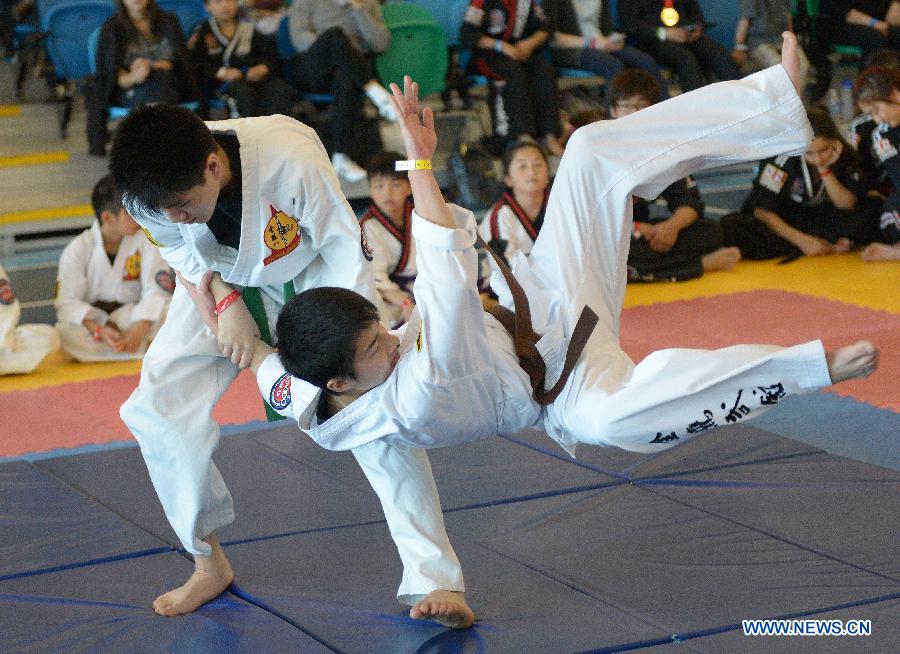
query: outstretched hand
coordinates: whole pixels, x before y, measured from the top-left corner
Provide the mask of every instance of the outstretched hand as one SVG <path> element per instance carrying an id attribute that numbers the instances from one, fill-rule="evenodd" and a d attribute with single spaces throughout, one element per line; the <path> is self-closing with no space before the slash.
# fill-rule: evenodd
<path id="1" fill-rule="evenodd" d="M 423 108 L 420 120 L 419 114 L 418 85 L 408 76 L 404 76 L 404 89 L 402 93 L 396 83 L 391 83 L 392 98 L 391 100 L 398 117 L 397 122 L 399 124 L 406 148 L 408 159 L 431 160 L 436 149 L 437 138 L 434 126 L 434 116 L 432 110 L 428 107 Z"/>

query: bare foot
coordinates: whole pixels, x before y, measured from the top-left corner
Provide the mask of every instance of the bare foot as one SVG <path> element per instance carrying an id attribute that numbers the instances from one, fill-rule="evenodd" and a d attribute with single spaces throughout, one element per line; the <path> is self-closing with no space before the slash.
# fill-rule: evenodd
<path id="1" fill-rule="evenodd" d="M 195 555 L 195 571 L 185 584 L 162 595 L 153 602 L 153 609 L 157 614 L 170 617 L 193 612 L 222 593 L 231 583 L 234 577 L 233 570 L 220 545 L 217 537 L 213 535 L 204 540 L 212 546 L 212 554 L 208 556 Z"/>
<path id="2" fill-rule="evenodd" d="M 872 243 L 865 248 L 862 253 L 861 258 L 866 261 L 881 261 L 900 260 L 900 243 L 892 245 L 888 245 L 883 243 Z"/>
<path id="3" fill-rule="evenodd" d="M 783 43 L 781 52 L 782 60 L 781 62 L 798 93 L 802 93 L 803 88 L 803 84 L 797 40 L 796 35 L 792 32 L 786 31 L 782 33 Z"/>
<path id="4" fill-rule="evenodd" d="M 469 627 L 474 623 L 475 615 L 466 602 L 464 593 L 442 590 L 435 590 L 430 593 L 422 600 L 411 608 L 409 616 L 415 619 L 429 619 L 449 628 L 461 629 Z"/>
<path id="5" fill-rule="evenodd" d="M 740 250 L 736 247 L 724 247 L 704 255 L 701 259 L 702 267 L 704 272 L 727 270 L 731 270 L 741 258 Z"/>
<path id="6" fill-rule="evenodd" d="M 830 375 L 833 383 L 837 383 L 851 379 L 868 377 L 878 368 L 879 350 L 870 342 L 864 340 L 826 353 L 826 358 Z"/>

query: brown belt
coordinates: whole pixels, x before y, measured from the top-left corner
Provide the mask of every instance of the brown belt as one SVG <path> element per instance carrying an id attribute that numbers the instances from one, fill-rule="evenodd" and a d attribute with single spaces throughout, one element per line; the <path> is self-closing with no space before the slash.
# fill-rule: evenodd
<path id="1" fill-rule="evenodd" d="M 546 365 L 535 345 L 540 337 L 533 331 L 528 300 L 524 290 L 515 278 L 503 258 L 496 254 L 481 237 L 477 235 L 477 243 L 491 255 L 504 277 L 512 295 L 515 308 L 515 313 L 499 304 L 487 311 L 500 322 L 513 338 L 514 346 L 521 367 L 528 374 L 533 391 L 533 398 L 541 407 L 551 404 L 561 392 L 598 320 L 597 315 L 587 305 L 583 308 L 570 339 L 562 371 L 556 384 L 549 390 L 544 389 Z"/>

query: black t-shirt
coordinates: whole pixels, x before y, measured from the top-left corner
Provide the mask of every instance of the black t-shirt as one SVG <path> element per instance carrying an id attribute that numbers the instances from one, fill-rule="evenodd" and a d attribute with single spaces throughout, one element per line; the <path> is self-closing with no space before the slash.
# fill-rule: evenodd
<path id="1" fill-rule="evenodd" d="M 213 134 L 214 138 L 219 146 L 223 148 L 228 158 L 232 178 L 228 186 L 220 191 L 219 197 L 213 214 L 207 225 L 211 232 L 220 244 L 239 249 L 241 226 L 242 204 L 242 186 L 240 152 L 240 145 L 237 137 L 231 134 Z"/>
<path id="2" fill-rule="evenodd" d="M 789 224 L 794 224 L 793 219 L 811 210 L 821 215 L 843 214 L 848 213 L 834 206 L 828 197 L 821 179 L 813 166 L 805 163 L 803 156 L 781 156 L 760 162 L 759 172 L 753 184 L 753 190 L 745 202 L 743 212 L 750 213 L 757 207 L 776 213 Z M 858 166 L 850 156 L 842 156 L 832 167 L 832 173 L 843 186 L 861 198 L 865 192 L 865 184 Z"/>
<path id="3" fill-rule="evenodd" d="M 820 13 L 824 15 L 832 17 L 839 20 L 845 20 L 848 13 L 853 9 L 865 14 L 876 18 L 879 20 L 884 20 L 890 7 L 892 0 L 832 0 L 832 2 L 823 2 Z"/>

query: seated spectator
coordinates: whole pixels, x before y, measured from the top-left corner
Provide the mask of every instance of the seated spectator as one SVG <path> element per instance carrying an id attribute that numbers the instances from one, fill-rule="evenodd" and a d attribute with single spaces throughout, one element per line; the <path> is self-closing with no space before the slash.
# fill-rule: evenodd
<path id="1" fill-rule="evenodd" d="M 57 327 L 65 350 L 78 361 L 103 361 L 141 358 L 164 318 L 175 286 L 174 274 L 161 257 L 158 247 L 151 242 L 124 208 L 110 175 L 97 182 L 91 200 L 97 221 L 64 248 L 60 260 L 57 280 L 58 290 L 56 299 Z"/>
<path id="2" fill-rule="evenodd" d="M 886 190 L 886 197 L 879 207 L 879 233 L 872 244 L 863 251 L 863 259 L 872 261 L 900 259 L 900 153 L 900 75 L 900 68 L 875 66 L 863 71 L 854 83 L 854 96 L 859 107 L 877 122 L 877 127 L 871 131 L 871 144 L 864 148 L 874 168 L 890 182 Z"/>
<path id="3" fill-rule="evenodd" d="M 724 247 L 721 227 L 717 222 L 704 217 L 705 205 L 693 177 L 688 176 L 668 186 L 660 195 L 665 201 L 669 212 L 669 217 L 651 217 L 649 203 L 646 199 L 632 196 L 634 224 L 627 263 L 629 281 L 680 281 L 699 277 L 705 272 L 732 269 L 740 258 L 740 251 L 733 247 Z M 625 70 L 615 77 L 610 83 L 610 113 L 613 118 L 618 119 L 650 106 L 660 100 L 659 88 L 655 78 L 647 72 L 639 70 Z"/>
<path id="4" fill-rule="evenodd" d="M 88 103 L 88 136 L 91 155 L 105 155 L 107 110 L 109 106 L 122 106 L 132 108 L 142 104 L 157 103 L 174 104 L 199 100 L 193 69 L 179 21 L 174 14 L 161 10 L 153 0 L 115 0 L 116 13 L 103 24 L 99 39 L 96 64 L 97 72 L 96 86 Z"/>
<path id="5" fill-rule="evenodd" d="M 18 325 L 22 309 L 14 293 L 5 270 L 0 265 L 0 375 L 13 374 L 26 374 L 32 372 L 46 356 L 59 348 L 60 337 L 52 326 L 35 324 Z"/>
<path id="6" fill-rule="evenodd" d="M 866 189 L 856 153 L 844 140 L 827 111 L 821 107 L 813 107 L 807 113 L 815 135 L 804 155 L 792 156 L 784 155 L 762 161 L 751 192 L 739 213 L 724 217 L 722 223 L 726 245 L 738 247 L 743 257 L 753 259 L 784 257 L 789 260 L 804 255 L 809 256 L 845 252 L 853 245 L 872 242 L 876 228 L 875 214 L 871 203 L 866 200 Z"/>
<path id="7" fill-rule="evenodd" d="M 535 143 L 526 141 L 514 145 L 504 154 L 504 183 L 507 189 L 489 211 L 478 229 L 482 237 L 498 255 L 503 256 L 511 266 L 518 251 L 527 256 L 531 251 L 543 223 L 550 186 L 549 165 L 544 151 Z"/>
<path id="8" fill-rule="evenodd" d="M 414 243 L 411 234 L 413 204 L 410 185 L 406 173 L 395 171 L 395 162 L 406 158 L 395 152 L 381 152 L 373 156 L 367 164 L 367 170 L 372 203 L 360 219 L 361 228 L 372 259 L 372 267 L 376 287 L 382 298 L 392 328 L 406 322 L 414 307 L 412 289 L 416 275 L 416 265 Z"/>
<path id="9" fill-rule="evenodd" d="M 373 102 L 382 117 L 388 120 L 396 120 L 389 93 L 375 78 L 372 55 L 385 51 L 390 43 L 390 34 L 384 22 L 378 0 L 295 0 L 288 12 L 290 39 L 298 54 L 284 64 L 285 79 L 301 92 L 329 93 L 335 97 L 331 112 L 331 136 L 329 142 L 334 168 L 342 180 L 353 183 L 365 180 L 366 172 L 351 155 L 361 156 L 365 149 L 358 147 L 358 128 L 364 121 L 362 111 L 364 94 Z"/>
<path id="10" fill-rule="evenodd" d="M 637 47 L 647 52 L 660 64 L 673 70 L 678 77 L 681 90 L 686 92 L 703 86 L 711 75 L 720 80 L 736 79 L 740 75 L 724 46 L 705 35 L 705 17 L 697 0 L 628 0 L 620 3 L 621 20 L 626 33 L 635 39 Z"/>
<path id="11" fill-rule="evenodd" d="M 783 31 L 793 31 L 793 21 L 790 9 L 791 0 L 740 0 L 740 18 L 736 26 L 734 44 L 731 57 L 744 76 L 780 63 L 782 36 Z M 804 81 L 808 80 L 810 65 L 804 51 L 798 47 L 801 66 L 801 76 Z"/>
<path id="12" fill-rule="evenodd" d="M 820 7 L 820 14 L 828 27 L 831 34 L 829 39 L 832 43 L 859 47 L 866 53 L 884 47 L 900 48 L 900 2 L 896 0 L 822 0 Z"/>
<path id="13" fill-rule="evenodd" d="M 490 103 L 493 121 L 494 136 L 500 147 L 516 141 L 523 135 L 541 139 L 552 155 L 562 154 L 559 96 L 556 86 L 556 73 L 553 67 L 538 49 L 550 39 L 552 33 L 550 22 L 539 5 L 534 2 L 509 3 L 504 0 L 472 0 L 466 12 L 460 35 L 462 46 L 473 51 L 468 72 L 485 76 L 490 83 Z"/>
<path id="14" fill-rule="evenodd" d="M 551 49 L 553 62 L 557 67 L 574 68 L 589 71 L 610 80 L 625 68 L 639 68 L 653 75 L 657 79 L 664 100 L 668 96 L 665 83 L 660 76 L 660 68 L 650 55 L 626 44 L 626 35 L 613 30 L 610 2 L 602 0 L 577 1 L 567 0 L 544 0 L 541 5 L 555 28 Z"/>
<path id="15" fill-rule="evenodd" d="M 273 72 L 278 64 L 274 39 L 257 32 L 251 22 L 238 19 L 239 4 L 237 0 L 206 0 L 205 5 L 211 16 L 207 21 L 198 25 L 188 42 L 188 46 L 194 58 L 204 98 L 220 97 L 228 103 L 231 118 L 278 114 L 291 115 L 292 108 L 298 99 L 296 92 Z"/>

